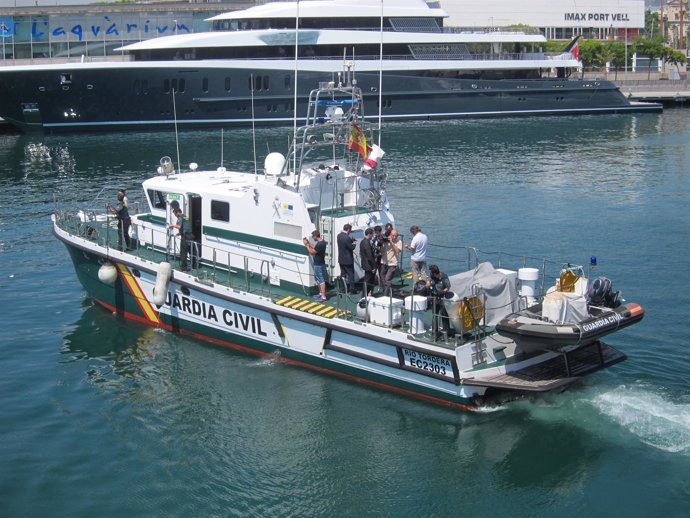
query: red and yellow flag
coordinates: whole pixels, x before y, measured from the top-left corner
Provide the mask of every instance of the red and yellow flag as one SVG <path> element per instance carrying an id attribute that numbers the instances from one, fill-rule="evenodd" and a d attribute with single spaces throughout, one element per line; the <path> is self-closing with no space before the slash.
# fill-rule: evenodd
<path id="1" fill-rule="evenodd" d="M 359 127 L 355 124 L 353 124 L 349 135 L 348 144 L 348 149 L 351 151 L 357 151 L 362 157 L 362 158 L 366 159 L 368 154 L 371 149 L 367 144 L 365 135 Z"/>

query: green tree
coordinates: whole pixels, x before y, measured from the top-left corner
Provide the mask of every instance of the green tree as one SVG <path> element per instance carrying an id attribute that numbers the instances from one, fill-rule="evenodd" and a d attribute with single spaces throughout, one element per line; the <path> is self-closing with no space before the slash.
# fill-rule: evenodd
<path id="1" fill-rule="evenodd" d="M 633 51 L 648 58 L 650 62 L 650 66 L 648 66 L 648 79 L 650 78 L 651 72 L 651 61 L 661 59 L 665 53 L 665 46 L 663 42 L 663 38 L 660 35 L 650 39 L 640 36 L 635 39 L 632 45 Z"/>
<path id="2" fill-rule="evenodd" d="M 626 66 L 626 50 L 625 43 L 621 41 L 617 41 L 608 41 L 604 44 L 611 52 L 613 55 L 612 59 L 610 59 L 611 64 L 614 68 L 615 74 L 614 76 L 616 80 L 619 69 Z"/>
<path id="3" fill-rule="evenodd" d="M 680 65 L 685 65 L 687 62 L 687 58 L 683 52 L 665 46 L 665 52 L 663 58 L 665 62 L 675 66 L 680 74 Z"/>
<path id="4" fill-rule="evenodd" d="M 660 16 L 658 12 L 653 12 L 648 9 L 645 13 L 645 32 L 647 37 L 652 38 L 659 35 L 663 37 L 661 33 Z"/>
<path id="5" fill-rule="evenodd" d="M 601 42 L 596 40 L 582 40 L 581 38 L 579 45 L 579 57 L 583 65 L 583 75 L 585 69 L 597 66 L 601 66 L 604 62 L 602 62 L 601 55 L 603 46 Z"/>
<path id="6" fill-rule="evenodd" d="M 615 53 L 613 47 L 608 43 L 613 43 L 608 41 L 603 43 L 599 52 L 599 56 L 598 57 L 600 61 L 604 64 L 605 70 L 605 75 L 608 79 L 608 70 L 605 65 L 610 62 L 612 65 L 615 57 Z"/>

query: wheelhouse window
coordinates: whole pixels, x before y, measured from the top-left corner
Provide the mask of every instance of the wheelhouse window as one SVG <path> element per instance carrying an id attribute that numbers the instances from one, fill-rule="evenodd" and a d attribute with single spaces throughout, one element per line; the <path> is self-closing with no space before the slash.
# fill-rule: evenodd
<path id="1" fill-rule="evenodd" d="M 215 200 L 211 200 L 211 219 L 216 221 L 229 222 L 230 216 L 230 206 L 228 202 L 226 202 Z"/>
<path id="2" fill-rule="evenodd" d="M 151 209 L 155 209 L 166 210 L 166 193 L 159 191 L 148 189 L 147 191 L 147 195 Z"/>

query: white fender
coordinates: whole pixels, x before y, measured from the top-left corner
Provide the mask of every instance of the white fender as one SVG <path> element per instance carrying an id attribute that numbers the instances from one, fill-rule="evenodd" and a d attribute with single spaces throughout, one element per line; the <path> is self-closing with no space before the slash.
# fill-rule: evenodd
<path id="1" fill-rule="evenodd" d="M 117 278 L 118 273 L 116 267 L 110 263 L 106 263 L 101 266 L 98 271 L 98 277 L 100 281 L 104 283 L 109 285 L 113 285 Z"/>
<path id="2" fill-rule="evenodd" d="M 163 261 L 159 264 L 156 279 L 156 283 L 153 292 L 153 302 L 157 307 L 161 307 L 164 303 L 166 299 L 169 281 L 172 269 L 171 263 Z"/>

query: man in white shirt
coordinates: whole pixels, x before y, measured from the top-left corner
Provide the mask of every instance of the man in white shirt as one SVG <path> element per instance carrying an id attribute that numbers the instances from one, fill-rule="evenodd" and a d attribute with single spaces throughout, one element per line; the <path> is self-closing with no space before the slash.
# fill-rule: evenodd
<path id="1" fill-rule="evenodd" d="M 412 254 L 410 259 L 411 261 L 412 281 L 414 286 L 419 279 L 426 281 L 427 278 L 426 269 L 428 238 L 421 230 L 418 226 L 414 225 L 409 229 L 414 238 L 411 241 L 406 247 Z"/>

